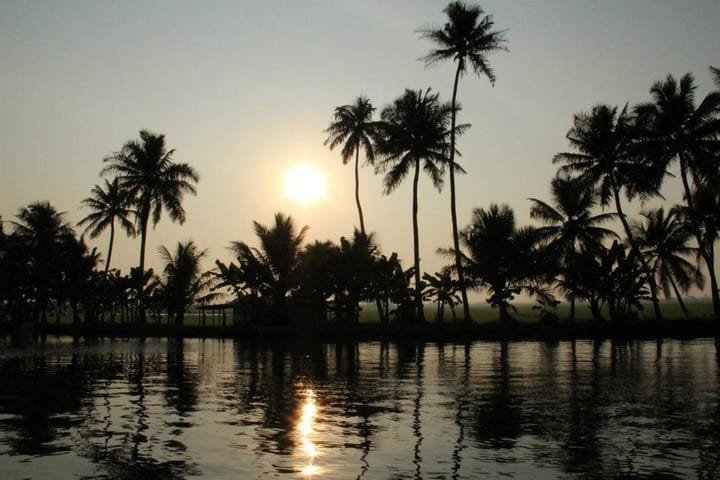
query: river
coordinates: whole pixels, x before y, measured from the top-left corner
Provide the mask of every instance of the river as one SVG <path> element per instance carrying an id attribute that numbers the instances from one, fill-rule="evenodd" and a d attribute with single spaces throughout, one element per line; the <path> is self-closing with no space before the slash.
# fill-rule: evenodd
<path id="1" fill-rule="evenodd" d="M 475 342 L 466 344 L 270 342 L 262 344 L 216 339 L 77 340 L 51 337 L 25 346 L 0 337 L 0 478 L 207 478 L 424 479 L 527 478 L 720 478 L 720 384 L 718 348 L 712 339 L 651 341 Z"/>

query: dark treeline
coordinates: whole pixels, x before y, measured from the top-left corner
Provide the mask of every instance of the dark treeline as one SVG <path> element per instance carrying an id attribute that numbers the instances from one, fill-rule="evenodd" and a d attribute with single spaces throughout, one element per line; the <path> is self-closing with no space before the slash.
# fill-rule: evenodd
<path id="1" fill-rule="evenodd" d="M 376 304 L 380 322 L 425 322 L 425 302 L 434 302 L 434 320 L 445 321 L 447 306 L 453 319 L 471 321 L 466 289 L 483 290 L 504 323 L 512 318 L 512 301 L 521 292 L 534 298 L 540 319 L 557 323 L 560 299 L 570 303 L 569 322 L 575 322 L 577 301 L 588 305 L 594 321 L 633 319 L 649 299 L 656 319 L 661 320 L 660 297 L 675 298 L 686 316 L 690 314 L 682 297 L 694 288 L 710 287 L 714 317 L 720 320 L 720 306 L 714 250 L 720 227 L 720 83 L 718 70 L 711 67 L 716 90 L 697 100 L 695 78 L 689 73 L 677 80 L 672 74 L 650 86 L 650 99 L 633 106 L 596 105 L 575 115 L 567 135 L 570 151 L 557 153 L 551 161 L 560 166 L 551 182 L 551 200 L 531 199 L 530 216 L 543 224 L 539 226 L 518 226 L 511 207 L 500 203 L 473 209 L 472 222 L 463 228 L 457 227 L 455 176 L 466 172 L 456 161 L 458 140 L 471 126 L 459 122 L 458 83 L 468 70 L 496 82 L 487 55 L 506 49 L 505 31 L 495 31 L 493 19 L 478 7 L 455 2 L 446 7 L 447 21 L 442 27 L 421 29 L 421 35 L 437 46 L 423 59 L 428 65 L 443 60 L 457 61 L 451 102 L 444 103 L 432 89 L 406 91 L 374 116 L 375 108 L 366 96 L 336 108 L 326 132 L 329 148 L 340 147 L 343 163 L 354 162 L 355 193 L 360 228 L 338 241 L 304 243 L 308 227 L 298 227 L 290 217 L 279 212 L 270 226 L 254 221 L 258 247 L 240 240 L 229 243 L 234 259 L 205 272 L 200 266 L 206 253 L 191 241 L 159 250 L 164 266 L 160 275 L 145 267 L 147 235 L 165 214 L 181 224 L 185 219 L 184 194 L 194 194 L 199 177 L 191 165 L 175 162 L 163 136 L 146 131 L 104 159 L 104 185 L 96 185 L 83 205 L 91 211 L 77 226 L 86 228 L 81 236 L 49 202 L 37 202 L 20 209 L 15 220 L 0 223 L 0 318 L 5 321 L 45 322 L 69 312 L 75 323 L 100 321 L 146 323 L 148 313 L 157 320 L 164 311 L 172 324 L 183 325 L 188 306 L 227 298 L 243 309 L 245 321 L 272 323 L 334 321 L 343 324 L 357 324 L 363 301 Z M 383 178 L 384 192 L 389 195 L 407 178 L 412 176 L 413 266 L 404 268 L 397 254 L 384 255 L 367 225 L 360 200 L 359 175 L 361 155 Z M 441 272 L 423 272 L 419 258 L 418 187 L 423 172 L 438 190 L 449 177 L 453 246 L 437 250 L 451 261 Z M 684 195 L 682 204 L 642 212 L 636 219 L 625 214 L 627 200 L 659 198 L 672 168 L 677 168 Z M 117 225 L 128 235 L 140 237 L 139 265 L 126 274 L 111 268 L 112 249 Z M 83 235 L 94 238 L 109 229 L 109 243 L 103 267 L 99 253 L 88 248 Z M 618 232 L 608 228 L 617 223 L 623 228 Z"/>

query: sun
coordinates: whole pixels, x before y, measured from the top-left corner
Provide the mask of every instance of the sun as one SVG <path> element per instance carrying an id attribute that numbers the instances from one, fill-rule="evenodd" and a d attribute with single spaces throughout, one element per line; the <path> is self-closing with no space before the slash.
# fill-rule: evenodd
<path id="1" fill-rule="evenodd" d="M 286 196 L 300 203 L 304 206 L 323 198 L 325 195 L 325 175 L 315 169 L 308 164 L 304 164 L 289 170 L 285 174 L 285 183 L 284 188 Z"/>

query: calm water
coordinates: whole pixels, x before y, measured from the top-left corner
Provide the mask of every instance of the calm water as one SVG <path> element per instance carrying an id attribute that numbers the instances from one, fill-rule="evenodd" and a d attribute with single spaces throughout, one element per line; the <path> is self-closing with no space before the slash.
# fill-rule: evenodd
<path id="1" fill-rule="evenodd" d="M 17 347 L 0 338 L 0 478 L 180 478 L 200 476 L 215 478 L 419 479 L 534 478 L 720 478 L 720 386 L 717 349 L 712 340 L 613 343 L 609 342 L 478 342 L 467 345 L 439 344 L 323 344 L 262 347 L 231 340 L 147 340 L 78 342 L 55 338 L 31 347 Z"/>

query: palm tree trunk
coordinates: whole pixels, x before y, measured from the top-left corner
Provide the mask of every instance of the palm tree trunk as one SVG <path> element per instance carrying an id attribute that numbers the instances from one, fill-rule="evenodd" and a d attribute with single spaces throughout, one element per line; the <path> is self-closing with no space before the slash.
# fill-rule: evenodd
<path id="1" fill-rule="evenodd" d="M 140 258 L 138 282 L 137 288 L 138 292 L 138 321 L 143 324 L 146 323 L 146 319 L 144 301 L 144 277 L 145 253 L 147 230 L 150 212 L 149 207 L 143 209 L 141 221 L 141 241 Z"/>
<path id="2" fill-rule="evenodd" d="M 709 253 L 703 240 L 699 221 L 697 218 L 696 212 L 687 176 L 687 163 L 684 154 L 680 153 L 679 158 L 681 177 L 685 195 L 686 202 L 690 213 L 690 223 L 698 245 L 698 249 L 707 267 L 710 279 L 711 295 L 715 320 L 720 321 L 720 294 L 714 268 L 714 261 L 711 254 Z"/>
<path id="3" fill-rule="evenodd" d="M 414 258 L 415 295 L 415 320 L 418 322 L 424 322 L 424 315 L 422 297 L 422 291 L 420 267 L 419 246 L 419 233 L 417 216 L 418 212 L 418 188 L 420 169 L 420 158 L 415 158 L 415 171 L 413 183 L 413 236 Z"/>
<path id="4" fill-rule="evenodd" d="M 108 253 L 104 272 L 105 272 L 106 275 L 108 272 L 112 254 L 114 239 L 114 220 L 111 221 L 110 230 L 110 237 L 109 242 Z"/>
<path id="5" fill-rule="evenodd" d="M 682 309 L 685 316 L 688 317 L 689 313 L 685 304 L 682 299 L 682 297 L 676 284 L 673 279 L 672 275 L 667 275 L 668 278 L 675 294 L 677 298 L 678 302 Z"/>
<path id="6" fill-rule="evenodd" d="M 570 323 L 575 323 L 576 317 L 576 312 L 575 291 L 574 293 L 575 285 L 575 252 L 575 239 L 573 238 L 571 245 L 570 251 L 568 253 L 568 264 L 569 268 L 572 273 L 572 283 L 570 296 Z"/>
<path id="7" fill-rule="evenodd" d="M 365 237 L 365 230 L 364 219 L 360 201 L 359 192 L 359 148 L 360 150 L 359 143 L 356 147 L 355 170 L 355 195 L 356 203 L 358 211 L 360 223 L 361 232 Z"/>
<path id="8" fill-rule="evenodd" d="M 454 174 L 455 166 L 454 160 L 455 152 L 456 101 L 457 91 L 460 73 L 460 64 L 458 64 L 455 77 L 451 103 L 452 107 L 451 118 L 450 145 L 450 186 L 451 208 L 451 218 L 453 238 L 453 246 L 455 254 L 455 262 L 463 305 L 464 318 L 466 322 L 470 322 L 471 319 L 465 281 L 461 261 L 461 256 L 459 244 L 459 240 L 456 207 L 455 176 Z"/>
<path id="9" fill-rule="evenodd" d="M 659 305 L 657 290 L 657 285 L 655 281 L 654 275 L 651 271 L 636 242 L 626 218 L 622 210 L 619 192 L 614 176 L 611 176 L 611 185 L 615 201 L 617 212 L 632 248 L 636 253 L 651 291 L 651 298 L 653 305 L 655 317 L 656 321 L 662 321 L 663 317 Z"/>

